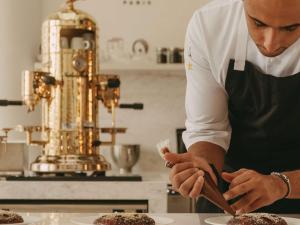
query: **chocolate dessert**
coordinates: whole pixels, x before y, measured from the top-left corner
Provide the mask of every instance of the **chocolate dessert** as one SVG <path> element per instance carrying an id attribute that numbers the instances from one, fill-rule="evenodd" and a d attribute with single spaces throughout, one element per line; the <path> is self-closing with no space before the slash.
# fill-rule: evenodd
<path id="1" fill-rule="evenodd" d="M 227 224 L 228 225 L 287 225 L 287 223 L 284 219 L 279 216 L 273 214 L 261 213 L 250 213 L 248 214 L 243 214 L 239 216 L 236 216 L 229 220 Z"/>
<path id="2" fill-rule="evenodd" d="M 121 214 L 115 213 L 117 214 L 110 214 L 104 215 L 94 221 L 94 225 L 155 225 L 155 221 L 151 218 L 148 216 L 144 214 Z"/>
<path id="3" fill-rule="evenodd" d="M 24 221 L 22 217 L 23 216 L 18 215 L 17 213 L 5 210 L 0 210 L 0 224 L 8 224 L 23 223 Z"/>

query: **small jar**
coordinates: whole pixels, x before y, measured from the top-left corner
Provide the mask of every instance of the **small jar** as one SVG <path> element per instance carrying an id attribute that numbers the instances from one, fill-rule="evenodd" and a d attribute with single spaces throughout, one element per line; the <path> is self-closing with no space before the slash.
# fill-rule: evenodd
<path id="1" fill-rule="evenodd" d="M 171 50 L 170 48 L 170 53 L 169 60 L 170 58 L 169 62 L 172 63 L 183 63 L 184 61 L 184 49 L 182 48 L 172 48 Z"/>
<path id="2" fill-rule="evenodd" d="M 156 49 L 157 61 L 158 64 L 165 64 L 169 62 L 169 55 L 170 49 L 164 47 L 162 48 L 158 48 Z"/>

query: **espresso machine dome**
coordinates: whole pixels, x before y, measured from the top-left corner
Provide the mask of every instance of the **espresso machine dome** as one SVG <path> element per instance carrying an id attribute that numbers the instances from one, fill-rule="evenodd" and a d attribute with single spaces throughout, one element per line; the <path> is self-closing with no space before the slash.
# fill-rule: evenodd
<path id="1" fill-rule="evenodd" d="M 115 145 L 116 133 L 125 133 L 126 128 L 115 128 L 115 107 L 123 108 L 142 109 L 144 105 L 139 103 L 131 104 L 119 104 L 120 94 L 120 80 L 118 75 L 100 75 L 99 70 L 98 44 L 99 34 L 96 22 L 87 14 L 74 7 L 74 0 L 67 0 L 63 9 L 49 16 L 42 25 L 42 40 L 41 44 L 42 66 L 38 71 L 24 71 L 22 75 L 23 85 L 22 102 L 1 100 L 0 105 L 17 105 L 21 103 L 27 107 L 29 111 L 33 111 L 38 103 L 42 106 L 42 126 L 19 126 L 13 130 L 26 132 L 28 145 L 42 145 L 43 153 L 31 165 L 31 171 L 38 173 L 61 173 L 84 172 L 101 172 L 111 169 L 110 165 L 100 153 L 100 146 L 107 145 Z M 107 128 L 100 128 L 99 121 L 99 113 L 100 101 L 112 116 L 112 126 Z M 102 133 L 109 133 L 112 140 L 104 141 L 99 138 Z M 1 139 L 6 139 L 9 129 L 4 128 L 5 135 Z M 38 140 L 34 139 L 36 133 L 40 134 Z"/>

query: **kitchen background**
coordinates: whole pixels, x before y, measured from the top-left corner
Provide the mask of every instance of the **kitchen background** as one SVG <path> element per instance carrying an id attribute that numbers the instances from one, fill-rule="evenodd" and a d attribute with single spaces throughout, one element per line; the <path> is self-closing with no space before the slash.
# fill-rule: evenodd
<path id="1" fill-rule="evenodd" d="M 156 172 L 160 174 L 168 174 L 156 150 L 156 143 L 166 138 L 170 139 L 172 149 L 176 150 L 176 128 L 184 128 L 185 114 L 184 106 L 185 88 L 185 74 L 183 65 L 156 65 L 156 47 L 183 47 L 185 32 L 187 24 L 194 11 L 208 0 L 88 0 L 76 3 L 78 8 L 86 11 L 94 17 L 100 28 L 101 64 L 101 73 L 113 72 L 121 76 L 121 103 L 143 102 L 145 107 L 144 111 L 135 111 L 123 109 L 117 109 L 117 127 L 128 127 L 127 133 L 118 135 L 117 142 L 127 144 L 141 144 L 141 156 L 139 161 L 133 169 L 134 173 L 141 174 L 149 172 Z M 0 26 L 2 30 L 0 37 L 0 95 L 2 99 L 21 100 L 21 71 L 25 69 L 32 69 L 39 66 L 39 48 L 42 22 L 51 12 L 56 11 L 64 1 L 58 0 L 0 0 Z M 6 156 L 5 163 L 0 162 L 0 169 L 16 169 L 14 167 L 23 155 L 33 159 L 38 153 L 22 153 L 26 136 L 15 133 L 9 137 L 9 143 L 5 152 L 4 144 L 1 148 L 0 160 Z M 33 113 L 27 114 L 25 107 L 0 108 L 0 127 L 14 127 L 19 124 L 28 125 L 39 124 L 40 118 L 39 108 Z M 144 39 L 149 46 L 148 53 L 144 54 L 144 45 L 138 46 L 139 50 L 135 55 L 132 50 L 133 44 L 138 39 Z M 110 116 L 103 107 L 100 112 L 100 126 L 110 126 Z M 103 149 L 102 153 L 112 162 L 108 153 L 109 149 Z"/>

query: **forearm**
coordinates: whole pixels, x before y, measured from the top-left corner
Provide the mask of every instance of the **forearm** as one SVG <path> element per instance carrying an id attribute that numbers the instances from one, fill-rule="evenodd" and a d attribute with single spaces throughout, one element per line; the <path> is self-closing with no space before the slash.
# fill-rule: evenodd
<path id="1" fill-rule="evenodd" d="M 291 186 L 291 192 L 288 197 L 290 199 L 300 199 L 300 170 L 298 170 L 296 171 L 285 172 L 282 174 L 285 174 L 289 178 Z"/>
<path id="2" fill-rule="evenodd" d="M 214 164 L 214 165 L 219 172 L 221 172 L 224 164 L 225 150 L 221 147 L 212 143 L 206 142 L 198 142 L 194 144 L 187 150 L 192 154 L 203 158 L 204 158 L 210 163 Z"/>

